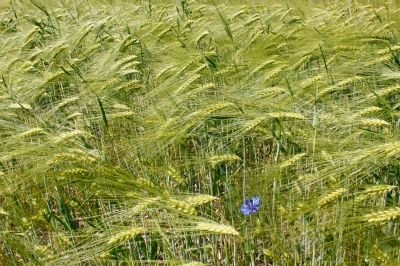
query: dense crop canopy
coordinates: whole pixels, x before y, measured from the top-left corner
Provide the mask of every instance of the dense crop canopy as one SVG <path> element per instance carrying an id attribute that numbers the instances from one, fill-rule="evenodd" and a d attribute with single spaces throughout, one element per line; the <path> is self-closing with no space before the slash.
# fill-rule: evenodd
<path id="1" fill-rule="evenodd" d="M 137 265 L 204 265 L 400 265 L 399 197 L 400 157 L 400 1 L 221 1 L 185 0 L 173 1 L 29 0 L 0 1 L 0 265 L 60 265 L 64 264 L 105 265 L 115 262 Z"/>

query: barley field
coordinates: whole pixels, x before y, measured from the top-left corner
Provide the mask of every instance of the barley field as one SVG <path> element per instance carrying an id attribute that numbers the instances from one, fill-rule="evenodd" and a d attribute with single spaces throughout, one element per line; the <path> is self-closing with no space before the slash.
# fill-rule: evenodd
<path id="1" fill-rule="evenodd" d="M 266 265 L 400 265 L 400 0 L 334 0 L 240 0 L 64 0 L 0 0 L 0 265 Z"/>

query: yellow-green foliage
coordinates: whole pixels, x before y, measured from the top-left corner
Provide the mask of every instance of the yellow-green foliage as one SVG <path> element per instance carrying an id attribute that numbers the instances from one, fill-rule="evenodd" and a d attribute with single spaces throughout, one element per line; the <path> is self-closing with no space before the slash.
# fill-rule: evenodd
<path id="1" fill-rule="evenodd" d="M 400 265 L 399 225 L 400 93 L 400 1 L 314 1 L 308 0 L 290 1 L 114 0 L 61 1 L 49 0 L 7 0 L 0 3 L 0 265 L 107 265 L 112 264 L 149 265 Z M 244 216 L 240 208 L 245 199 L 260 196 L 260 211 Z"/>

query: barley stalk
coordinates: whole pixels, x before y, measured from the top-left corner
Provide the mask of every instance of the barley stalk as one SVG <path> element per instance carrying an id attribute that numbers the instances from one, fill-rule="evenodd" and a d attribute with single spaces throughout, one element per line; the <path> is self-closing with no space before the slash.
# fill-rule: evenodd
<path id="1" fill-rule="evenodd" d="M 232 227 L 227 225 L 212 223 L 204 222 L 200 222 L 195 226 L 195 230 L 204 231 L 211 233 L 220 234 L 234 235 L 238 236 L 240 234 Z"/>
<path id="2" fill-rule="evenodd" d="M 365 119 L 360 119 L 359 122 L 361 126 L 376 127 L 380 127 L 391 126 L 391 124 L 384 120 L 375 118 L 363 118 Z"/>
<path id="3" fill-rule="evenodd" d="M 297 162 L 307 154 L 305 153 L 299 153 L 301 154 L 297 154 L 291 158 L 287 160 L 280 165 L 280 169 L 283 170 L 288 167 L 292 165 Z"/>
<path id="4" fill-rule="evenodd" d="M 271 113 L 268 113 L 268 116 L 272 118 L 281 119 L 291 119 L 304 120 L 305 118 L 302 114 L 290 112 L 275 112 Z"/>
<path id="5" fill-rule="evenodd" d="M 209 161 L 214 168 L 217 164 L 224 162 L 228 162 L 240 160 L 240 159 L 241 158 L 236 155 L 232 154 L 227 154 L 225 155 L 220 155 L 214 156 L 209 159 Z"/>
<path id="6" fill-rule="evenodd" d="M 362 220 L 368 223 L 376 224 L 377 223 L 383 223 L 397 219 L 400 217 L 400 208 L 392 208 L 387 210 L 381 211 L 379 211 L 375 213 L 365 214 L 367 215 L 362 216 Z"/>
<path id="7" fill-rule="evenodd" d="M 29 138 L 34 136 L 47 135 L 47 133 L 41 128 L 32 128 L 15 136 L 15 138 L 20 139 Z"/>
<path id="8" fill-rule="evenodd" d="M 355 202 L 361 203 L 359 202 L 361 202 L 369 199 L 375 196 L 382 195 L 397 187 L 396 186 L 386 185 L 376 185 L 374 186 L 368 187 L 367 189 L 359 193 L 355 198 Z"/>
<path id="9" fill-rule="evenodd" d="M 332 202 L 340 198 L 344 194 L 349 190 L 343 188 L 339 188 L 321 197 L 318 201 L 318 206 L 320 207 Z"/>
<path id="10" fill-rule="evenodd" d="M 109 240 L 107 244 L 109 245 L 113 245 L 126 241 L 135 237 L 136 236 L 145 232 L 145 229 L 142 227 L 136 227 L 120 232 L 111 238 Z"/>
<path id="11" fill-rule="evenodd" d="M 197 194 L 199 195 L 190 196 L 185 198 L 184 201 L 191 206 L 195 206 L 202 205 L 211 201 L 217 200 L 218 198 L 214 196 L 208 195 L 203 195 Z"/>

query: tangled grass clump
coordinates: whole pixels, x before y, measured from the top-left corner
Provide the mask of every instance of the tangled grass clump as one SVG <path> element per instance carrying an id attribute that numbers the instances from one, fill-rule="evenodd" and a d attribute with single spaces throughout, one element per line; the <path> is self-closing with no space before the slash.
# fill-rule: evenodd
<path id="1" fill-rule="evenodd" d="M 114 263 L 168 265 L 394 265 L 399 264 L 400 106 L 400 2 L 390 1 L 304 1 L 248 1 L 101 1 L 10 0 L 5 4 L 0 3 L 0 190 L 0 265 L 100 265 Z M 250 217 L 243 216 L 240 205 L 252 195 L 260 195 Z"/>

